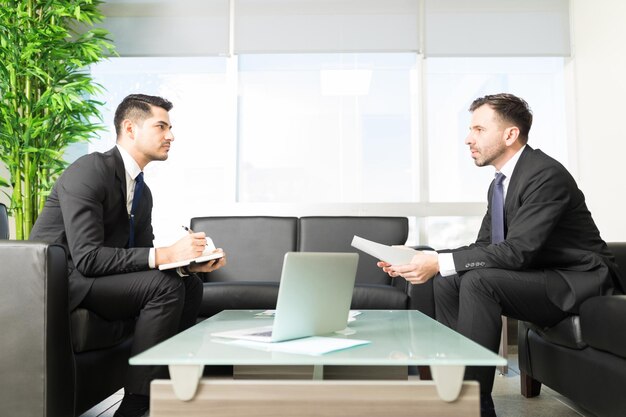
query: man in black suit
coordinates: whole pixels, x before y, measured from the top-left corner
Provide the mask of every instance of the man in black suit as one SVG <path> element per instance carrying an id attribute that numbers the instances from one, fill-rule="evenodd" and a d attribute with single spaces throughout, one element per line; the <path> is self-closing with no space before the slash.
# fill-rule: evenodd
<path id="1" fill-rule="evenodd" d="M 171 246 L 154 248 L 151 220 L 152 196 L 149 187 L 143 184 L 143 169 L 151 161 L 166 160 L 174 138 L 168 112 L 173 105 L 162 97 L 134 94 L 125 98 L 117 108 L 114 120 L 117 136 L 116 146 L 105 153 L 93 153 L 82 157 L 68 167 L 56 183 L 31 233 L 30 239 L 65 245 L 68 255 L 70 309 L 85 308 L 110 321 L 137 318 L 131 354 L 135 355 L 195 324 L 202 297 L 202 282 L 193 272 L 210 272 L 225 265 L 225 258 L 191 266 L 186 269 L 159 271 L 158 265 L 198 257 L 206 247 L 205 233 L 189 233 Z M 150 381 L 164 373 L 163 367 L 131 366 L 125 381 L 125 395 L 115 417 L 142 416 L 148 411 Z"/>
<path id="2" fill-rule="evenodd" d="M 528 135 L 532 122 L 532 113 L 524 100 L 509 94 L 496 94 L 476 99 L 469 108 L 472 114 L 469 134 L 465 141 L 477 166 L 493 165 L 496 170 L 496 178 L 504 178 L 499 191 L 495 179 L 488 191 L 488 208 L 475 243 L 468 246 L 436 253 L 418 253 L 408 265 L 392 265 L 382 262 L 378 263 L 391 277 L 400 276 L 417 285 L 434 277 L 436 319 L 494 352 L 498 352 L 501 330 L 501 315 L 535 323 L 541 326 L 552 326 L 569 315 L 577 312 L 581 302 L 592 296 L 611 293 L 617 274 L 613 258 L 599 232 L 586 206 L 584 196 L 569 173 L 559 162 L 527 145 Z M 491 394 L 495 371 L 493 367 L 468 367 L 465 378 L 479 380 L 481 395 L 481 411 L 483 416 L 495 416 Z M 498 204 L 494 195 L 504 195 Z"/>

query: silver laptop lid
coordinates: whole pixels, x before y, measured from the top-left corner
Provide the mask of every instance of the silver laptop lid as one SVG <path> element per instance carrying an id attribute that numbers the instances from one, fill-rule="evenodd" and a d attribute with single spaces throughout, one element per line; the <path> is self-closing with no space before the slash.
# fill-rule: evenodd
<path id="1" fill-rule="evenodd" d="M 309 336 L 326 334 L 346 328 L 353 291 L 358 261 L 358 254 L 353 253 L 290 252 L 285 254 L 277 303 L 272 336 L 273 341 L 285 340 Z"/>

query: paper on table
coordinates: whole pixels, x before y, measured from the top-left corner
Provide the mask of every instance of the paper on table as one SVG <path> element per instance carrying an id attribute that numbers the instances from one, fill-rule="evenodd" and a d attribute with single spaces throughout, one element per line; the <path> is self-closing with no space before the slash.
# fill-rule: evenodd
<path id="1" fill-rule="evenodd" d="M 331 352 L 371 343 L 370 341 L 362 340 L 337 338 L 313 336 L 305 338 L 282 342 L 268 343 L 243 340 L 235 340 L 227 343 L 230 344 L 269 351 L 288 353 L 312 355 L 322 355 Z"/>
<path id="2" fill-rule="evenodd" d="M 417 251 L 411 248 L 404 246 L 389 246 L 365 239 L 355 235 L 353 238 L 351 245 L 356 248 L 374 257 L 379 260 L 381 260 L 393 265 L 402 265 L 409 264 L 413 257 Z"/>

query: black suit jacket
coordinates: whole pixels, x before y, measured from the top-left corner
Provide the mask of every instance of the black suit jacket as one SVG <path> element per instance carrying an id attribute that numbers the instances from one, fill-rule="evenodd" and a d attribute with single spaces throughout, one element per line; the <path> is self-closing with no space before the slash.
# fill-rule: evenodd
<path id="1" fill-rule="evenodd" d="M 618 272 L 613 258 L 599 232 L 586 205 L 584 196 L 571 175 L 560 163 L 542 152 L 526 146 L 517 163 L 510 179 L 505 202 L 505 241 L 491 245 L 491 200 L 493 182 L 488 191 L 488 209 L 482 223 L 476 243 L 452 251 L 456 270 L 460 273 L 479 268 L 498 268 L 510 270 L 544 270 L 548 275 L 548 298 L 564 311 L 576 313 L 580 303 L 591 296 L 612 293 L 614 284 L 618 285 Z"/>
<path id="2" fill-rule="evenodd" d="M 148 261 L 149 251 L 154 239 L 151 223 L 152 197 L 149 187 L 145 186 L 135 218 L 135 248 L 127 248 L 129 237 L 129 220 L 126 203 L 126 181 L 124 165 L 118 149 L 115 147 L 105 153 L 93 153 L 80 158 L 68 167 L 56 183 L 48 199 L 31 232 L 30 239 L 51 243 L 59 243 L 66 247 L 68 255 L 70 298 L 70 309 L 76 308 L 88 292 L 94 280 L 102 276 L 145 270 L 149 269 Z"/>

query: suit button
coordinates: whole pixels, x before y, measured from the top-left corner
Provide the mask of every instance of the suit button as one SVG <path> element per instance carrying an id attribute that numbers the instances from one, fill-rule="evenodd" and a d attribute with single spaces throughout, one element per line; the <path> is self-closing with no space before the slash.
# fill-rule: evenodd
<path id="1" fill-rule="evenodd" d="M 469 268 L 470 266 L 469 262 L 468 264 L 467 262 L 465 265 L 465 268 Z"/>

